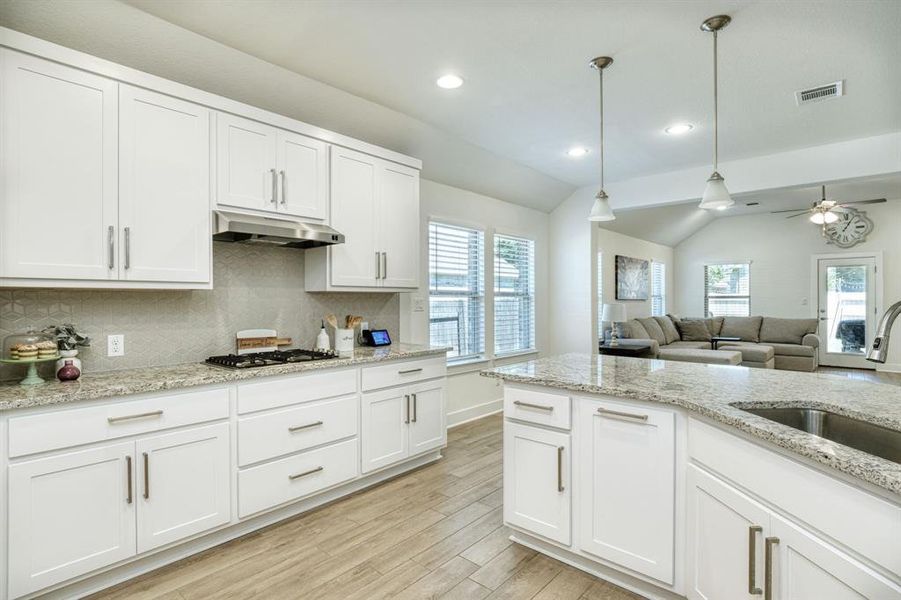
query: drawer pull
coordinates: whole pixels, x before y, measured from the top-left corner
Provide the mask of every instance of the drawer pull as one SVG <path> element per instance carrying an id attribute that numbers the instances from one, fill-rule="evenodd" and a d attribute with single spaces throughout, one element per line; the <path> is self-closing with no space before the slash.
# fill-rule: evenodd
<path id="1" fill-rule="evenodd" d="M 749 528 L 749 535 L 748 584 L 748 593 L 754 595 L 758 595 L 762 594 L 762 590 L 756 585 L 756 536 L 764 531 L 761 525 L 751 525 Z"/>
<path id="2" fill-rule="evenodd" d="M 555 408 L 553 406 L 549 406 L 530 403 L 516 400 L 512 404 L 519 406 L 552 412 Z"/>
<path id="3" fill-rule="evenodd" d="M 316 422 L 298 426 L 293 426 L 288 428 L 288 432 L 294 432 L 303 430 L 315 427 L 322 426 L 324 421 L 316 421 Z"/>
<path id="4" fill-rule="evenodd" d="M 412 419 L 411 419 L 413 423 L 417 422 L 417 394 L 411 394 L 412 398 Z"/>
<path id="5" fill-rule="evenodd" d="M 563 457 L 564 447 L 560 445 L 557 449 L 557 476 L 558 492 L 564 492 L 565 488 L 563 482 Z"/>
<path id="6" fill-rule="evenodd" d="M 112 424 L 125 421 L 139 419 L 162 416 L 163 410 L 154 411 L 132 415 L 129 415 L 117 417 L 107 417 L 108 423 Z"/>
<path id="7" fill-rule="evenodd" d="M 405 394 L 405 413 L 404 424 L 410 424 L 410 396 Z"/>
<path id="8" fill-rule="evenodd" d="M 144 477 L 144 491 L 143 496 L 145 500 L 150 498 L 150 491 L 149 460 L 149 456 L 147 452 L 143 453 Z"/>
<path id="9" fill-rule="evenodd" d="M 779 543 L 779 537 L 766 537 L 765 542 L 765 600 L 772 600 L 773 594 L 773 547 Z"/>
<path id="10" fill-rule="evenodd" d="M 639 414 L 616 411 L 603 408 L 598 408 L 597 411 L 602 417 L 619 417 L 633 419 L 644 422 L 648 421 L 648 415 L 644 414 Z"/>
<path id="11" fill-rule="evenodd" d="M 290 475 L 288 476 L 289 480 L 294 480 L 316 473 L 324 470 L 324 467 L 320 466 L 313 469 L 299 473 Z"/>
<path id="12" fill-rule="evenodd" d="M 132 456 L 126 456 L 127 487 L 127 503 L 130 504 L 133 502 L 133 495 L 132 472 Z"/>
<path id="13" fill-rule="evenodd" d="M 406 375 L 421 372 L 424 370 L 421 368 L 417 368 L 413 369 L 403 370 L 398 371 L 399 376 L 400 375 Z"/>

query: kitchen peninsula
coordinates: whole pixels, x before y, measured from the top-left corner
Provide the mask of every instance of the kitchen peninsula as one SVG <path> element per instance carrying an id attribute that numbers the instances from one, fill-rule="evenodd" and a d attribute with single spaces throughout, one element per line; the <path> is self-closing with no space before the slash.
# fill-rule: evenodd
<path id="1" fill-rule="evenodd" d="M 901 464 L 783 424 L 748 411 L 785 407 L 814 409 L 874 426 L 872 438 L 901 432 L 901 388 L 823 375 L 619 357 L 569 354 L 495 368 L 481 374 L 504 380 L 504 522 L 514 530 L 513 540 L 651 598 L 746 598 L 765 593 L 765 598 L 901 598 Z M 882 452 L 891 456 L 898 444 L 890 441 Z"/>

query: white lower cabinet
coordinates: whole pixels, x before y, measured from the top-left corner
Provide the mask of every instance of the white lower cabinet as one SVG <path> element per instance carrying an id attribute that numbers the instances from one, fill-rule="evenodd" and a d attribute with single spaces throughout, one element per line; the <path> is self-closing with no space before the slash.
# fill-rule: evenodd
<path id="1" fill-rule="evenodd" d="M 9 588 L 11 597 L 18 597 L 133 556 L 136 552 L 134 468 L 134 442 L 125 442 L 87 450 L 74 451 L 9 466 Z"/>
<path id="2" fill-rule="evenodd" d="M 138 546 L 137 551 L 141 553 L 227 523 L 230 518 L 230 501 L 229 424 L 223 423 L 140 440 L 135 444 L 140 465 L 137 470 L 140 479 L 137 516 Z"/>
<path id="3" fill-rule="evenodd" d="M 826 600 L 863 599 L 884 600 L 901 598 L 901 588 L 868 567 L 806 530 L 764 507 L 719 479 L 691 465 L 687 473 L 688 505 L 687 538 L 688 598 L 706 600 L 763 598 L 767 600 Z"/>
<path id="4" fill-rule="evenodd" d="M 363 473 L 374 471 L 433 449 L 446 445 L 445 382 L 441 380 L 429 381 L 363 394 L 361 405 L 361 464 Z"/>
<path id="5" fill-rule="evenodd" d="M 568 546 L 571 542 L 571 488 L 570 469 L 571 443 L 569 434 L 516 423 L 507 422 L 504 426 L 504 522 Z"/>

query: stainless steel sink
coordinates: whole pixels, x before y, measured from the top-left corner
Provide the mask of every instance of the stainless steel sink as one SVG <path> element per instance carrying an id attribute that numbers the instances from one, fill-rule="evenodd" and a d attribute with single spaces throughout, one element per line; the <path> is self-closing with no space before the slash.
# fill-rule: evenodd
<path id="1" fill-rule="evenodd" d="M 901 432 L 827 411 L 805 408 L 741 408 L 745 411 L 811 434 L 815 435 L 897 463 L 901 463 Z"/>

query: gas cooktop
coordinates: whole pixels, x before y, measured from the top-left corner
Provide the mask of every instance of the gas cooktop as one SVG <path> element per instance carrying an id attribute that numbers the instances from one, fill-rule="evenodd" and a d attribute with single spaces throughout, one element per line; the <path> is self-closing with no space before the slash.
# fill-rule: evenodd
<path id="1" fill-rule="evenodd" d="M 305 362 L 338 358 L 337 352 L 331 351 L 293 349 L 285 350 L 243 354 L 238 355 L 232 354 L 210 357 L 205 362 L 212 365 L 234 369 L 238 369 L 269 366 L 281 364 Z"/>

